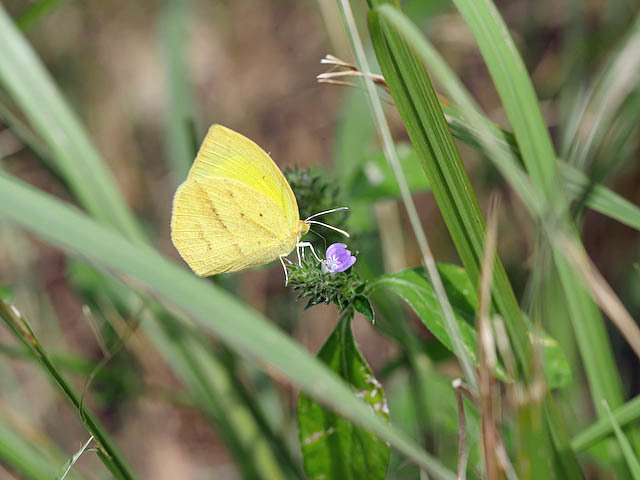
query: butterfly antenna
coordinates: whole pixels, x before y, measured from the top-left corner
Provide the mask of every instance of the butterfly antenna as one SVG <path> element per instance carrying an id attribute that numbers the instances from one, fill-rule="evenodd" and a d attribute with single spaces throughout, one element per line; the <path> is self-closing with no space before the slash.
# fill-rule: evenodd
<path id="1" fill-rule="evenodd" d="M 326 224 L 325 223 L 312 220 L 305 220 L 305 223 L 313 224 L 317 224 L 333 230 L 343 235 L 348 238 L 351 236 L 345 231 L 336 227 Z"/>
<path id="2" fill-rule="evenodd" d="M 332 209 L 316 213 L 310 216 L 306 219 L 304 221 L 308 223 L 308 220 L 319 216 L 338 211 L 343 211 L 348 210 L 348 207 L 340 207 Z"/>

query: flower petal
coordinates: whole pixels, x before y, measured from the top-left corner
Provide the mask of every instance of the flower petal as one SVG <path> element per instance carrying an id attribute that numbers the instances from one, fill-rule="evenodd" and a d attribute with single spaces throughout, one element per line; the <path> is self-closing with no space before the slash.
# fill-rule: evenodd
<path id="1" fill-rule="evenodd" d="M 351 252 L 347 250 L 342 250 L 338 252 L 334 254 L 334 255 L 338 262 L 342 263 L 343 262 L 348 260 L 351 255 Z"/>
<path id="2" fill-rule="evenodd" d="M 334 243 L 327 248 L 326 254 L 323 266 L 323 271 L 325 270 L 331 273 L 343 272 L 352 266 L 356 261 L 356 259 L 347 248 L 346 244 L 342 243 Z"/>
<path id="3" fill-rule="evenodd" d="M 335 271 L 339 272 L 343 272 L 352 266 L 356 261 L 356 257 L 354 256 L 349 256 L 346 260 L 340 263 L 335 270 Z"/>
<path id="4" fill-rule="evenodd" d="M 327 248 L 326 254 L 326 258 L 337 255 L 340 252 L 345 250 L 347 246 L 343 243 L 334 243 Z"/>

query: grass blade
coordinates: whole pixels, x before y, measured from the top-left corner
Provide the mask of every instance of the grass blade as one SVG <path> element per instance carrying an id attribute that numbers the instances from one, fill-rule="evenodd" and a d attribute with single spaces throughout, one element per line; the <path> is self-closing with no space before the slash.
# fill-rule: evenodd
<path id="1" fill-rule="evenodd" d="M 22 110 L 36 132 L 48 146 L 61 174 L 66 178 L 71 189 L 82 205 L 101 221 L 116 227 L 130 238 L 141 239 L 143 234 L 119 192 L 111 174 L 105 166 L 99 154 L 91 142 L 86 131 L 69 108 L 42 63 L 24 37 L 12 22 L 3 6 L 0 3 L 0 83 L 7 91 Z"/>
<path id="2" fill-rule="evenodd" d="M 48 167 L 55 168 L 55 164 L 49 161 L 50 154 L 45 146 L 41 142 L 17 116 L 12 113 L 4 104 L 0 102 L 0 121 L 9 128 L 16 137 L 28 148 Z"/>
<path id="3" fill-rule="evenodd" d="M 18 473 L 28 479 L 33 480 L 51 480 L 52 476 L 52 472 L 57 470 L 61 465 L 55 462 L 42 452 L 29 441 L 4 422 L 0 420 L 0 459 L 3 465 L 7 465 L 13 471 Z M 76 480 L 80 477 L 73 475 L 69 475 L 67 480 Z"/>
<path id="4" fill-rule="evenodd" d="M 381 69 L 429 180 L 435 197 L 461 259 L 474 286 L 478 284 L 485 233 L 484 219 L 435 94 L 422 64 L 410 50 L 403 39 L 385 24 L 376 10 L 370 12 L 369 21 L 371 36 Z M 520 314 L 520 310 L 501 262 L 496 255 L 493 283 L 494 287 L 493 306 L 505 319 L 518 361 L 522 369 L 526 372 L 528 360 L 526 328 Z"/>
<path id="5" fill-rule="evenodd" d="M 505 24 L 491 0 L 453 0 L 471 28 L 511 123 L 525 167 L 537 192 L 546 200 L 545 206 L 549 206 L 549 212 L 559 212 L 563 227 L 569 232 L 574 242 L 579 245 L 578 237 L 570 223 L 562 217 L 567 213 L 563 190 L 556 187 L 557 162 L 550 136 L 543 119 L 531 81 Z M 599 391 L 603 396 L 593 395 L 594 407 L 602 414 L 600 401 L 604 398 L 612 405 L 619 406 L 622 401 L 621 387 L 608 337 L 602 334 L 605 330 L 602 317 L 579 281 L 577 274 L 558 251 L 554 251 L 553 258 L 558 267 L 566 297 L 577 299 L 569 302 L 571 309 L 571 318 L 577 336 L 579 330 L 588 330 L 579 346 L 583 360 L 587 364 L 587 357 L 597 357 L 589 363 L 595 367 L 587 373 L 593 393 Z M 548 222 L 547 218 L 541 216 L 542 222 Z"/>
<path id="6" fill-rule="evenodd" d="M 559 169 L 564 181 L 563 183 L 570 198 L 580 198 L 585 192 L 589 192 L 586 200 L 586 204 L 593 209 L 634 229 L 640 230 L 640 208 L 603 185 L 602 184 L 594 183 L 582 172 L 568 163 L 560 162 Z"/>
<path id="7" fill-rule="evenodd" d="M 168 103 L 165 116 L 165 144 L 170 167 L 176 184 L 181 183 L 186 177 L 189 169 L 196 154 L 194 150 L 195 110 L 194 97 L 190 82 L 188 64 L 184 59 L 188 58 L 186 48 L 187 34 L 190 17 L 191 2 L 180 0 L 166 0 L 163 9 L 160 20 L 160 34 L 165 66 L 165 72 L 168 88 Z"/>
<path id="8" fill-rule="evenodd" d="M 235 349 L 271 365 L 284 373 L 291 381 L 317 400 L 377 435 L 413 461 L 443 479 L 452 479 L 456 476 L 404 435 L 373 414 L 365 403 L 354 396 L 348 387 L 300 346 L 247 307 L 240 304 L 228 294 L 214 288 L 210 283 L 196 277 L 144 245 L 133 244 L 117 233 L 97 223 L 81 213 L 39 191 L 5 175 L 0 175 L 0 214 L 18 225 L 75 254 L 88 258 L 113 272 L 135 281 L 158 298 L 191 316 L 200 326 L 216 335 Z"/>
<path id="9" fill-rule="evenodd" d="M 110 223 L 130 238 L 143 241 L 141 231 L 116 188 L 108 170 L 78 121 L 73 116 L 35 55 L 19 32 L 3 28 L 1 35 L 5 35 L 15 43 L 6 47 L 12 47 L 12 53 L 19 52 L 26 53 L 18 65 L 18 57 L 0 58 L 0 65 L 3 61 L 11 76 L 6 80 L 14 89 L 10 91 L 48 147 L 42 156 L 70 188 L 77 201 L 91 214 L 103 222 Z M 167 49 L 171 49 L 171 61 L 179 62 L 181 53 L 178 47 L 183 40 L 180 29 L 183 25 L 186 14 L 179 2 L 173 2 L 164 10 L 166 22 L 164 32 Z M 173 97 L 173 104 L 183 112 L 177 124 L 169 127 L 178 129 L 174 134 L 181 146 L 187 144 L 193 149 L 193 135 L 186 117 L 190 112 L 182 94 Z M 184 349 L 172 350 L 165 344 L 159 341 L 160 334 L 155 337 L 156 344 L 171 367 L 180 375 L 182 365 L 193 357 Z M 207 384 L 211 379 L 204 375 L 190 375 L 188 386 L 194 389 L 197 383 L 200 391 L 209 391 L 211 386 Z M 24 135 L 28 130 L 19 123 L 13 122 L 12 126 L 29 145 L 41 146 L 32 136 Z M 185 92 L 186 77 L 172 78 L 173 91 Z M 188 168 L 194 153 L 186 153 L 180 156 L 184 171 Z M 242 463 L 248 465 L 254 457 L 244 454 Z M 263 454 L 257 468 L 264 467 L 268 463 Z M 42 92 L 51 93 L 46 99 L 31 95 L 35 93 L 42 96 Z M 6 16 L 0 20 L 10 26 L 10 21 Z M 111 204 L 104 199 L 107 194 L 112 196 Z M 228 414 L 221 414 L 218 418 L 229 418 Z M 48 117 L 54 121 L 44 121 L 42 117 Z M 5 13 L 0 9 L 0 18 Z M 199 363 L 207 363 L 201 359 Z M 259 453 L 264 454 L 263 448 Z"/>
<path id="10" fill-rule="evenodd" d="M 580 452 L 585 450 L 613 433 L 613 429 L 612 424 L 608 418 L 603 417 L 598 420 L 578 434 L 571 440 L 571 445 L 575 452 Z M 612 412 L 615 421 L 622 427 L 640 419 L 640 396 L 638 396 L 616 409 Z"/>
<path id="11" fill-rule="evenodd" d="M 523 427 L 522 436 L 524 440 L 532 445 L 542 446 L 546 446 L 549 436 L 554 440 L 556 450 L 559 454 L 562 466 L 565 471 L 579 471 L 576 461 L 574 457 L 569 450 L 567 439 L 557 430 L 563 428 L 548 421 L 546 426 L 539 422 L 542 413 L 538 407 L 533 406 L 526 409 L 527 417 L 522 417 L 523 423 L 519 426 Z M 535 183 L 530 181 L 523 173 L 519 165 L 514 159 L 512 154 L 503 147 L 501 148 L 493 144 L 495 137 L 490 135 L 486 137 L 482 136 L 480 140 L 488 145 L 491 151 L 498 153 L 495 159 L 500 160 L 497 164 L 529 207 L 537 216 L 543 213 L 543 204 L 535 188 Z M 525 346 L 526 344 L 519 335 L 518 331 L 514 332 L 515 328 L 511 322 L 512 318 L 505 317 L 507 327 L 511 327 L 509 333 L 517 358 L 521 365 L 527 365 L 528 359 L 527 350 L 523 348 L 519 352 L 519 348 Z M 467 118 L 473 123 L 473 119 L 477 117 L 482 117 L 477 111 L 473 102 L 468 99 L 463 97 L 462 102 L 465 109 L 465 115 L 469 115 Z M 411 133 L 412 126 L 420 123 L 420 118 L 411 115 L 410 104 L 410 100 L 403 100 L 408 104 L 404 107 L 410 112 L 402 116 L 413 140 Z M 395 69 L 395 65 L 391 64 L 385 70 L 384 59 L 379 55 L 380 64 L 387 82 L 391 85 L 390 75 L 396 75 Z M 540 167 L 537 173 L 539 183 L 545 182 L 547 177 L 553 178 L 553 174 L 549 168 Z M 386 17 L 390 17 L 395 14 L 397 18 L 399 13 L 389 6 L 380 6 L 376 9 Z M 403 34 L 408 31 L 412 32 L 414 39 L 411 46 L 420 44 L 419 39 L 421 35 L 415 33 L 415 29 L 401 29 Z M 413 81 L 419 80 L 421 76 L 426 77 L 426 74 L 420 73 L 406 79 L 404 79 L 404 86 L 409 85 Z M 493 283 L 496 289 L 496 293 L 500 292 L 499 285 L 500 270 L 496 266 L 496 277 Z M 413 103 L 418 103 L 420 98 L 424 98 L 427 94 L 423 90 L 422 94 L 417 92 L 414 96 Z M 544 475 L 543 470 L 536 469 L 543 466 L 530 463 L 528 464 L 535 468 L 535 473 Z M 397 105 L 402 114 L 403 108 L 393 91 L 393 86 L 391 90 Z M 430 177 L 433 191 L 437 196 L 437 185 L 434 179 Z M 426 129 L 430 128 L 429 122 L 423 120 Z M 441 207 L 442 212 L 446 220 L 446 213 L 445 209 Z M 527 451 L 523 450 L 524 457 L 528 456 Z M 431 119 L 431 124 L 440 119 Z M 543 191 L 547 191 L 550 186 L 545 186 Z M 552 154 L 551 161 L 555 162 L 555 157 Z M 421 67 L 414 67 L 414 72 L 421 68 Z M 546 130 L 541 134 L 548 136 Z M 429 173 L 428 167 L 425 165 L 425 170 Z M 484 239 L 484 227 L 481 233 Z M 525 459 L 521 466 L 525 465 L 527 461 Z M 555 170 L 555 163 L 550 165 Z M 467 269 L 471 275 L 472 271 L 468 267 Z M 443 170 L 449 166 L 444 165 Z M 546 419 L 551 418 L 545 414 Z M 530 154 L 535 153 L 535 148 Z M 377 45 L 374 38 L 374 46 Z M 525 83 L 529 81 L 527 76 Z M 553 152 L 549 140 L 549 146 Z M 536 103 L 535 108 L 539 110 Z M 400 77 L 397 82 L 401 82 Z M 464 263 L 464 258 L 460 253 Z M 533 423 L 528 423 L 528 421 L 533 421 Z M 374 35 L 372 28 L 372 36 Z M 398 55 L 396 50 L 396 58 Z M 535 114 L 533 120 L 535 122 Z M 526 84 L 525 89 L 526 94 Z"/>
<path id="12" fill-rule="evenodd" d="M 552 143 L 541 112 L 534 89 L 523 62 L 500 14 L 491 0 L 453 0 L 471 29 L 485 61 L 511 124 L 525 165 L 535 187 L 542 192 L 551 193 L 555 184 L 556 172 L 556 158 Z"/>
<path id="13" fill-rule="evenodd" d="M 635 20 L 617 51 L 609 60 L 601 70 L 591 90 L 586 97 L 583 103 L 578 106 L 579 114 L 573 115 L 581 120 L 582 124 L 577 124 L 571 129 L 567 131 L 567 138 L 573 140 L 566 155 L 568 161 L 582 170 L 588 169 L 601 148 L 610 127 L 614 124 L 615 116 L 624 105 L 629 95 L 637 89 L 640 78 L 637 71 L 640 67 L 640 58 L 637 54 L 640 43 L 640 14 Z M 637 124 L 637 108 L 630 120 L 633 124 Z M 614 163 L 614 159 L 605 157 L 609 163 Z"/>
<path id="14" fill-rule="evenodd" d="M 619 424 L 618 424 L 609 407 L 606 403 L 606 401 L 603 401 L 603 405 L 607 413 L 609 421 L 613 429 L 624 456 L 625 460 L 634 480 L 640 480 L 640 464 L 628 440 L 624 434 Z"/>
<path id="15" fill-rule="evenodd" d="M 73 454 L 72 458 L 69 460 L 65 470 L 58 480 L 65 480 L 70 472 L 72 468 L 80 457 L 86 450 L 94 439 L 91 435 L 90 437 L 82 446 L 77 452 Z"/>
<path id="16" fill-rule="evenodd" d="M 289 459 L 280 463 L 275 458 L 265 437 L 259 430 L 250 411 L 234 389 L 233 371 L 226 368 L 221 359 L 211 351 L 211 345 L 201 341 L 196 336 L 198 332 L 183 327 L 165 314 L 156 314 L 154 318 L 150 318 L 145 330 L 156 346 L 165 356 L 172 369 L 180 379 L 190 390 L 190 395 L 215 426 L 217 431 L 234 457 L 235 464 L 242 473 L 243 478 L 251 479 L 278 480 L 289 478 L 301 478 L 300 475 L 285 475 L 283 467 L 291 467 L 294 463 Z"/>
<path id="17" fill-rule="evenodd" d="M 418 213 L 392 141 L 391 133 L 385 118 L 380 100 L 377 95 L 374 85 L 369 76 L 368 62 L 364 50 L 348 1 L 342 0 L 341 9 L 359 67 L 364 74 L 364 80 L 373 114 L 383 145 L 385 156 L 394 174 L 420 251 L 422 262 L 427 271 L 445 319 L 445 325 L 453 346 L 454 351 L 467 381 L 472 390 L 476 391 L 476 380 L 471 358 L 464 346 L 463 340 L 450 303 L 445 291 L 426 237 L 419 218 Z"/>
<path id="18" fill-rule="evenodd" d="M 510 159 L 500 161 L 503 165 L 521 163 L 520 155 L 516 141 L 512 134 L 502 129 L 492 122 L 484 115 L 471 95 L 429 41 L 411 21 L 397 9 L 384 5 L 377 9 L 397 30 L 403 34 L 413 49 L 417 52 L 428 67 L 435 80 L 443 89 L 455 105 L 442 105 L 445 116 L 454 136 L 478 149 L 494 162 L 498 161 L 502 156 Z M 570 164 L 560 161 L 558 166 L 569 196 L 573 199 L 580 198 L 588 190 L 585 201 L 588 206 L 599 212 L 636 229 L 640 229 L 640 208 L 599 183 L 594 185 L 586 175 Z"/>

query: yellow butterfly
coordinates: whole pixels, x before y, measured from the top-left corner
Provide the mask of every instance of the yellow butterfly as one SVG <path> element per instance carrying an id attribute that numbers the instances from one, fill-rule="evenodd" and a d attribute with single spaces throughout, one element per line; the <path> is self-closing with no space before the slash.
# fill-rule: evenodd
<path id="1" fill-rule="evenodd" d="M 312 215 L 304 221 L 300 220 L 298 206 L 293 192 L 282 173 L 267 153 L 252 141 L 240 134 L 220 125 L 213 125 L 207 134 L 185 181 L 177 190 L 174 197 L 171 224 L 171 237 L 174 245 L 182 257 L 197 275 L 205 276 L 234 271 L 280 259 L 288 281 L 287 271 L 283 259 L 296 248 L 300 262 L 300 248 L 310 247 L 314 255 L 320 261 L 309 242 L 300 242 L 301 237 L 307 233 L 313 222 L 338 231 L 348 237 L 348 233 L 312 219 L 316 216 L 347 208 L 343 207 Z"/>

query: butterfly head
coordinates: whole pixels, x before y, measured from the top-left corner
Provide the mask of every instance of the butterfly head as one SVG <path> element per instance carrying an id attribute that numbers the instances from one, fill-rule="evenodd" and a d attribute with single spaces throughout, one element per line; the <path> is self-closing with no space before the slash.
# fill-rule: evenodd
<path id="1" fill-rule="evenodd" d="M 298 239 L 307 234 L 310 228 L 310 224 L 305 221 L 299 220 Z"/>

